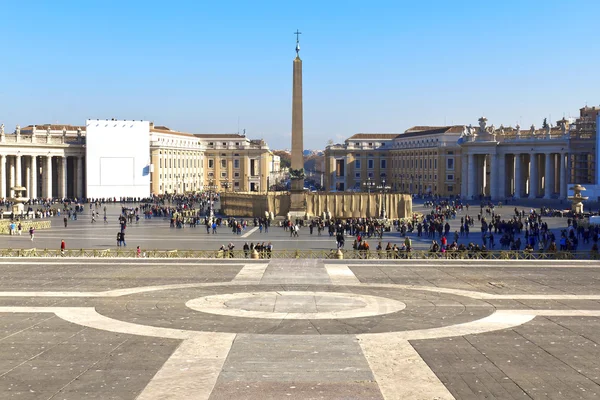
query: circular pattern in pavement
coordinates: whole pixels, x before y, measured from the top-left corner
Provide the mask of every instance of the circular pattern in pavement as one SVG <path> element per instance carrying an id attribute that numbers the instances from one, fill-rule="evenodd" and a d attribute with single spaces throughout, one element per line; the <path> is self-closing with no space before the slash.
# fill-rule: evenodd
<path id="1" fill-rule="evenodd" d="M 186 306 L 194 310 L 207 313 L 235 317 L 278 319 L 338 319 L 367 317 L 393 313 L 401 311 L 406 307 L 404 303 L 393 299 L 361 294 L 332 292 L 288 291 L 274 291 L 270 292 L 247 292 L 224 294 L 201 297 L 186 302 Z"/>

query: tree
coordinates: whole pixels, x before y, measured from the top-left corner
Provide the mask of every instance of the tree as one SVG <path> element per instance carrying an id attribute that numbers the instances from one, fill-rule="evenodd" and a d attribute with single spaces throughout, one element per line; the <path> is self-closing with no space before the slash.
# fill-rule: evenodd
<path id="1" fill-rule="evenodd" d="M 548 127 L 547 118 L 544 118 L 542 126 L 543 129 L 546 129 Z"/>

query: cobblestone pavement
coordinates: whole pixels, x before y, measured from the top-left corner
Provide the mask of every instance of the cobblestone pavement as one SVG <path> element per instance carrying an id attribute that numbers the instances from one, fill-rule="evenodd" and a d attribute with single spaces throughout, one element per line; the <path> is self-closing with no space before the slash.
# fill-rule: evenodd
<path id="1" fill-rule="evenodd" d="M 379 261 L 263 260 L 221 260 L 217 262 L 185 260 L 4 259 L 0 259 L 0 391 L 2 398 L 29 399 L 371 399 L 596 399 L 600 393 L 600 288 L 598 263 L 583 261 L 524 262 L 444 260 L 399 262 Z"/>
<path id="2" fill-rule="evenodd" d="M 308 228 L 302 228 L 298 238 L 291 238 L 289 232 L 285 232 L 281 227 L 272 226 L 267 234 L 250 225 L 241 235 L 234 234 L 226 227 L 220 227 L 216 235 L 208 234 L 204 226 L 193 228 L 186 227 L 182 229 L 170 228 L 168 219 L 156 218 L 148 220 L 142 218 L 138 223 L 129 224 L 126 230 L 126 241 L 128 248 L 139 246 L 143 249 L 157 249 L 161 250 L 180 249 L 216 250 L 222 245 L 226 245 L 231 242 L 240 250 L 245 242 L 272 242 L 274 249 L 317 249 L 330 250 L 336 248 L 335 239 L 326 233 L 318 237 L 316 230 L 310 236 Z M 74 249 L 116 249 L 116 235 L 119 230 L 118 217 L 121 206 L 109 205 L 107 209 L 108 223 L 103 222 L 101 213 L 98 222 L 92 223 L 89 209 L 79 216 L 77 221 L 70 221 L 65 229 L 62 216 L 52 218 L 52 228 L 48 230 L 37 230 L 33 243 L 26 231 L 20 236 L 0 236 L 0 248 L 59 248 L 61 239 L 66 240 L 67 248 Z M 382 239 L 374 238 L 367 238 L 371 245 L 371 249 L 375 248 L 379 240 L 384 248 L 388 242 L 400 244 L 405 240 L 398 232 L 386 232 Z M 451 231 L 459 230 L 460 218 L 469 215 L 477 219 L 480 208 L 472 205 L 469 212 L 465 210 L 459 213 L 456 219 L 450 221 Z M 567 227 L 567 218 L 544 218 L 552 230 L 560 238 L 560 230 Z M 459 243 L 482 243 L 478 222 L 467 237 L 460 237 Z M 428 249 L 432 241 L 424 235 L 418 238 L 415 231 L 411 236 L 414 249 Z M 513 216 L 515 205 L 495 209 L 498 213 L 507 219 Z M 415 204 L 414 210 L 420 212 L 431 211 L 420 204 Z M 591 244 L 585 245 L 580 241 L 579 250 L 590 250 Z M 353 237 L 347 237 L 346 248 L 351 248 Z M 496 248 L 498 248 L 500 237 L 496 237 Z M 528 212 L 530 207 L 517 207 Z M 449 241 L 453 239 L 452 232 Z M 524 244 L 524 234 L 522 238 Z"/>

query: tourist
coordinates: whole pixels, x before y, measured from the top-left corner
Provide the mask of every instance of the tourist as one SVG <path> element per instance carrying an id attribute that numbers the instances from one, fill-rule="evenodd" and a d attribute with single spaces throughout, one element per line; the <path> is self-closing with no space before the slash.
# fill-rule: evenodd
<path id="1" fill-rule="evenodd" d="M 140 246 L 137 246 L 136 251 L 136 257 L 140 258 L 141 256 L 141 251 Z"/>
<path id="2" fill-rule="evenodd" d="M 245 258 L 249 258 L 250 247 L 249 246 L 248 242 L 245 242 L 244 247 L 243 245 L 243 250 L 245 257 Z"/>
<path id="3" fill-rule="evenodd" d="M 29 230 L 30 238 L 31 241 L 35 240 L 34 239 L 34 235 L 35 231 L 33 226 L 31 226 Z"/>
<path id="4" fill-rule="evenodd" d="M 61 240 L 60 250 L 61 252 L 61 256 L 64 256 L 66 248 L 66 244 L 64 240 Z"/>
<path id="5" fill-rule="evenodd" d="M 121 232 L 118 232 L 117 235 L 116 239 L 117 243 L 117 246 L 120 247 L 121 245 Z"/>
<path id="6" fill-rule="evenodd" d="M 18 235 L 21 236 L 22 234 L 22 225 L 20 221 L 17 228 Z"/>
<path id="7" fill-rule="evenodd" d="M 68 223 L 68 219 L 65 215 L 64 220 L 64 227 L 66 228 Z"/>
<path id="8" fill-rule="evenodd" d="M 126 247 L 125 236 L 125 232 L 121 232 L 121 242 L 123 247 Z"/>

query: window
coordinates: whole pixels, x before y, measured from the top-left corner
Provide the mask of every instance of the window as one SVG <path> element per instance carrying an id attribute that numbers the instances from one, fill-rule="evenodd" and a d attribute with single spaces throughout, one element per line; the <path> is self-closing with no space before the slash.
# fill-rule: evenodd
<path id="1" fill-rule="evenodd" d="M 356 172 L 355 174 L 355 178 L 358 179 L 360 179 L 361 175 L 361 174 L 360 172 Z"/>
<path id="2" fill-rule="evenodd" d="M 209 159 L 208 162 L 208 168 L 210 168 L 210 169 L 214 168 L 214 159 Z"/>
<path id="3" fill-rule="evenodd" d="M 447 176 L 446 180 L 449 181 L 453 181 L 454 179 L 454 175 L 452 174 L 447 174 Z"/>
<path id="4" fill-rule="evenodd" d="M 374 161 L 373 159 L 369 159 L 368 162 L 368 169 L 373 169 L 374 167 Z"/>
<path id="5" fill-rule="evenodd" d="M 448 188 L 448 192 L 452 193 L 453 191 L 453 185 L 448 185 L 447 188 Z"/>
<path id="6" fill-rule="evenodd" d="M 423 161 L 421 158 L 419 161 L 419 168 L 423 168 Z"/>
<path id="7" fill-rule="evenodd" d="M 239 169 L 240 165 L 240 160 L 236 159 L 235 161 L 234 159 L 234 168 Z"/>
<path id="8" fill-rule="evenodd" d="M 447 169 L 449 170 L 453 170 L 454 168 L 454 158 L 448 158 L 447 161 Z"/>
<path id="9" fill-rule="evenodd" d="M 387 164 L 386 159 L 381 159 L 380 162 L 380 167 L 381 169 L 385 169 L 387 168 Z"/>
<path id="10" fill-rule="evenodd" d="M 434 159 L 434 169 L 437 169 L 437 159 Z"/>
<path id="11" fill-rule="evenodd" d="M 227 176 L 227 172 L 221 172 L 221 178 L 226 178 Z"/>
<path id="12" fill-rule="evenodd" d="M 374 173 L 372 172 L 368 172 L 368 178 L 374 178 Z"/>
<path id="13" fill-rule="evenodd" d="M 239 178 L 240 174 L 239 172 L 235 172 L 234 174 L 234 178 Z"/>
<path id="14" fill-rule="evenodd" d="M 221 168 L 226 168 L 227 161 L 224 159 L 222 159 L 221 162 Z"/>
<path id="15" fill-rule="evenodd" d="M 433 168 L 432 167 L 432 159 L 429 159 L 429 169 Z"/>
<path id="16" fill-rule="evenodd" d="M 240 183 L 238 182 L 234 182 L 234 187 L 239 187 L 240 185 Z"/>
<path id="17" fill-rule="evenodd" d="M 355 165 L 355 169 L 360 169 L 361 167 L 361 161 L 357 159 L 354 162 Z"/>
<path id="18" fill-rule="evenodd" d="M 208 172 L 208 176 L 209 178 L 213 178 L 214 176 L 214 172 Z"/>

